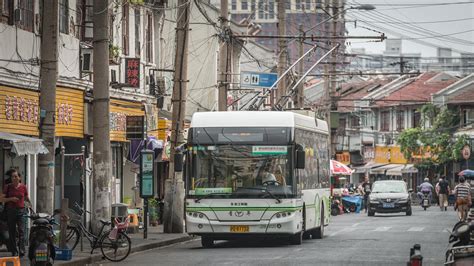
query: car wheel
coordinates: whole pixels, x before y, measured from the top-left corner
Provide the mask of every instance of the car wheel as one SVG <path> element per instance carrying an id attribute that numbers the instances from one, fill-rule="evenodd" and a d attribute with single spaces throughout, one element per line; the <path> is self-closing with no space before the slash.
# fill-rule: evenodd
<path id="1" fill-rule="evenodd" d="M 375 214 L 376 213 L 372 211 L 368 211 L 368 216 L 374 216 Z"/>

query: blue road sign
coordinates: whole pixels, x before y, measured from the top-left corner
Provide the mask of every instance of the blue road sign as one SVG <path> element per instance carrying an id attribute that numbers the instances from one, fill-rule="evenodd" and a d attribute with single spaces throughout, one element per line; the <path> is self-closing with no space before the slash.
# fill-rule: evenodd
<path id="1" fill-rule="evenodd" d="M 241 72 L 241 87 L 263 88 L 270 88 L 276 81 L 278 77 L 279 76 L 275 73 L 271 73 L 253 72 Z"/>

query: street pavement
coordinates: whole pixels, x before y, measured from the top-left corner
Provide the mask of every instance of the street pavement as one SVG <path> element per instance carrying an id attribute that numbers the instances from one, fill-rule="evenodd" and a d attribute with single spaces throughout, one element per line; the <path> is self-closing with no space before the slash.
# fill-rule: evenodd
<path id="1" fill-rule="evenodd" d="M 457 217 L 451 206 L 447 212 L 441 212 L 438 207 L 434 206 L 425 211 L 418 207 L 414 207 L 413 216 L 407 216 L 403 214 L 378 214 L 374 217 L 369 217 L 363 213 L 357 214 L 353 213 L 332 217 L 332 221 L 325 231 L 326 237 L 322 240 L 305 240 L 301 246 L 288 245 L 285 241 L 248 239 L 244 241 L 219 241 L 213 249 L 202 249 L 199 239 L 192 240 L 174 245 L 133 254 L 121 263 L 112 263 L 122 265 L 405 265 L 409 257 L 410 248 L 416 243 L 421 244 L 424 265 L 442 265 L 444 261 L 444 255 L 447 247 L 449 234 L 448 232 L 457 221 Z"/>

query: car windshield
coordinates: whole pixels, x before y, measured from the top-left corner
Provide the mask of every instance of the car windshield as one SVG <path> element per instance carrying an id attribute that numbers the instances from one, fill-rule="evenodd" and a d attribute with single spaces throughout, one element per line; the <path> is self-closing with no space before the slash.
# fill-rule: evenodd
<path id="1" fill-rule="evenodd" d="M 246 145 L 228 145 L 204 146 L 201 145 L 197 146 L 193 146 L 190 153 L 191 161 L 191 168 L 187 174 L 188 178 L 188 196 L 195 197 L 200 197 L 204 196 L 209 197 L 255 198 L 266 197 L 290 197 L 293 193 L 293 181 L 291 176 L 289 155 L 291 146 L 268 146 Z"/>
<path id="2" fill-rule="evenodd" d="M 406 185 L 402 182 L 375 182 L 373 186 L 372 193 L 406 193 Z"/>

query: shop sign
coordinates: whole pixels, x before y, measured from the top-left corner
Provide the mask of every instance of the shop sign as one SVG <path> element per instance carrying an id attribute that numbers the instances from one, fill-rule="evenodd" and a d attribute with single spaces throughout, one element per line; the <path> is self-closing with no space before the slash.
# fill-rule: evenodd
<path id="1" fill-rule="evenodd" d="M 59 124 L 68 125 L 72 124 L 73 118 L 73 109 L 72 105 L 65 103 L 60 103 L 57 108 L 57 119 L 56 123 Z"/>
<path id="2" fill-rule="evenodd" d="M 337 153 L 336 156 L 336 161 L 337 161 L 343 164 L 348 165 L 350 164 L 350 153 L 347 151 L 345 151 L 341 153 Z"/>
<path id="3" fill-rule="evenodd" d="M 404 164 L 408 163 L 403 154 L 401 151 L 400 146 L 376 146 L 375 151 L 375 162 L 378 163 L 385 163 L 400 164 Z"/>
<path id="4" fill-rule="evenodd" d="M 126 82 L 130 87 L 136 88 L 140 88 L 140 59 L 138 58 L 126 58 L 125 60 L 126 66 L 125 72 Z"/>
<path id="5" fill-rule="evenodd" d="M 110 131 L 126 131 L 127 117 L 125 113 L 121 113 L 111 112 L 110 115 Z"/>
<path id="6" fill-rule="evenodd" d="M 364 146 L 363 149 L 363 153 L 364 161 L 370 161 L 374 159 L 375 158 L 375 154 L 374 147 L 372 146 Z"/>
<path id="7" fill-rule="evenodd" d="M 39 105 L 38 101 L 16 96 L 8 96 L 8 94 L 5 98 L 5 116 L 7 120 L 21 121 L 33 124 L 38 124 Z"/>

